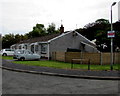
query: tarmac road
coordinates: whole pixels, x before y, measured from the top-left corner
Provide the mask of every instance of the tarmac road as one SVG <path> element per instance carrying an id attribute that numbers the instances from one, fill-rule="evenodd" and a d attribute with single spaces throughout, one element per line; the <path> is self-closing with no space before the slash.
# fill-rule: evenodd
<path id="1" fill-rule="evenodd" d="M 2 80 L 2 94 L 117 94 L 118 92 L 118 81 L 116 80 L 98 80 L 86 79 L 74 78 L 60 77 L 44 75 L 36 74 L 25 73 L 10 71 L 6 70 L 2 70 L 3 77 Z"/>

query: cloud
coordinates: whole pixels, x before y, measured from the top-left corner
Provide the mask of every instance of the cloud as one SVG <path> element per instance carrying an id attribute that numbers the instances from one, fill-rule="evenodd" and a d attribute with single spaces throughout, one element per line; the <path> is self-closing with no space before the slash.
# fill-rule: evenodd
<path id="1" fill-rule="evenodd" d="M 111 5 L 113 1 L 109 0 L 1 0 L 0 3 L 2 7 L 1 6 L 2 14 L 1 16 L 2 20 L 2 24 L 0 21 L 0 25 L 2 28 L 2 32 L 3 30 L 4 34 L 11 32 L 15 33 L 15 34 L 19 33 L 21 34 L 26 33 L 32 30 L 32 27 L 35 26 L 36 23 L 40 23 L 45 24 L 46 28 L 47 27 L 49 23 L 55 23 L 57 27 L 59 27 L 61 23 L 61 20 L 63 20 L 63 25 L 64 23 L 65 30 L 72 30 L 76 28 L 76 23 L 78 27 L 83 27 L 83 26 L 91 22 L 93 22 L 97 19 L 103 18 L 107 19 L 111 18 L 109 17 L 110 11 L 110 5 Z M 118 11 L 116 11 L 116 7 L 117 9 L 116 5 L 113 10 L 114 12 L 114 14 L 117 14 Z M 116 21 L 117 19 L 117 15 L 115 15 L 114 16 L 113 20 Z"/>

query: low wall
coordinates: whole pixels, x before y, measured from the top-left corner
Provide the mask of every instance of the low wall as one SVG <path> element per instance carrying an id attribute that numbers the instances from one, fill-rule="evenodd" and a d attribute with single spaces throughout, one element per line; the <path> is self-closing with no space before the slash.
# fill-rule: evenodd
<path id="1" fill-rule="evenodd" d="M 51 58 L 52 60 L 61 61 L 65 62 L 65 52 L 52 52 L 52 57 Z"/>
<path id="2" fill-rule="evenodd" d="M 93 64 L 98 64 L 102 65 L 106 64 L 110 64 L 111 60 L 110 55 L 111 57 L 111 53 L 92 53 L 78 52 L 53 52 L 52 55 L 52 60 L 60 61 L 67 62 L 71 63 L 72 59 L 90 59 L 92 65 Z M 120 58 L 119 60 L 120 56 L 120 53 L 114 53 L 113 56 L 113 63 L 116 64 L 120 64 Z"/>

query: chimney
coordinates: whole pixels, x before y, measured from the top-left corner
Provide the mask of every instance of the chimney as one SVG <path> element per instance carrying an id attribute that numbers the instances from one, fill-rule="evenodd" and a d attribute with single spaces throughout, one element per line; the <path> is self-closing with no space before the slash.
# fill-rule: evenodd
<path id="1" fill-rule="evenodd" d="M 64 28 L 62 24 L 61 25 L 60 30 L 60 34 L 64 33 Z"/>

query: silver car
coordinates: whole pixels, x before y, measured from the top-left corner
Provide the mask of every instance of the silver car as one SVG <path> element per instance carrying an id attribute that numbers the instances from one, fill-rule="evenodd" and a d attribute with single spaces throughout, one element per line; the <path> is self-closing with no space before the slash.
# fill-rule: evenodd
<path id="1" fill-rule="evenodd" d="M 22 61 L 27 60 L 39 60 L 41 56 L 38 54 L 36 54 L 32 52 L 29 50 L 15 50 L 14 54 L 13 59 L 17 59 Z"/>
<path id="2" fill-rule="evenodd" d="M 9 48 L 6 49 L 2 49 L 0 52 L 1 55 L 4 56 L 13 56 L 14 52 L 14 50 L 12 49 L 7 49 Z"/>

